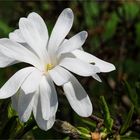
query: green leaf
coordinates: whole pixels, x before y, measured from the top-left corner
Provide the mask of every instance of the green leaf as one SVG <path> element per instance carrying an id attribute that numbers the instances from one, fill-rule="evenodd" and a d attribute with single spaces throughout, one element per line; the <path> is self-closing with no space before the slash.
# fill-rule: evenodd
<path id="1" fill-rule="evenodd" d="M 101 104 L 104 115 L 104 124 L 108 131 L 111 132 L 113 124 L 113 119 L 111 117 L 108 106 L 105 100 L 104 96 L 102 96 L 100 97 L 101 101 Z"/>
<path id="2" fill-rule="evenodd" d="M 82 122 L 89 126 L 93 127 L 91 128 L 96 128 L 96 124 L 95 123 L 88 120 L 82 119 Z"/>
<path id="3" fill-rule="evenodd" d="M 127 118 L 126 118 L 124 123 L 121 128 L 120 134 L 124 134 L 126 130 L 127 130 L 130 125 L 131 121 L 134 111 L 134 106 L 132 105 L 130 110 L 127 116 Z"/>
<path id="4" fill-rule="evenodd" d="M 120 136 L 121 140 L 138 140 L 140 139 L 136 137 L 126 136 Z"/>
<path id="5" fill-rule="evenodd" d="M 128 20 L 132 20 L 138 15 L 139 9 L 139 5 L 135 3 L 131 2 L 127 2 L 129 3 L 125 3 L 123 7 L 125 12 L 126 19 Z"/>
<path id="6" fill-rule="evenodd" d="M 90 132 L 87 128 L 83 127 L 77 127 L 78 130 L 82 133 L 89 134 Z"/>
<path id="7" fill-rule="evenodd" d="M 125 81 L 125 85 L 128 91 L 128 95 L 131 101 L 135 106 L 137 109 L 138 105 L 138 97 L 135 89 L 131 87 L 127 81 Z"/>
<path id="8" fill-rule="evenodd" d="M 95 25 L 96 20 L 94 20 L 94 17 L 97 17 L 99 14 L 99 7 L 97 3 L 95 2 L 90 1 L 86 2 L 86 0 L 83 4 L 84 8 L 85 16 L 86 14 L 85 19 L 86 23 L 88 27 L 93 27 L 94 23 Z"/>
<path id="9" fill-rule="evenodd" d="M 110 18 L 105 24 L 105 28 L 104 26 L 105 30 L 103 34 L 103 38 L 106 40 L 107 40 L 113 37 L 116 31 L 117 26 L 119 21 L 119 19 L 116 13 L 114 13 L 116 12 L 112 13 Z"/>
<path id="10" fill-rule="evenodd" d="M 17 115 L 16 111 L 11 107 L 11 104 L 9 104 L 8 109 L 8 118 L 10 118 Z"/>
<path id="11" fill-rule="evenodd" d="M 78 133 L 80 134 L 80 138 L 83 139 L 87 139 L 87 140 L 91 139 L 90 130 L 86 129 L 88 128 L 82 127 L 77 127 Z"/>

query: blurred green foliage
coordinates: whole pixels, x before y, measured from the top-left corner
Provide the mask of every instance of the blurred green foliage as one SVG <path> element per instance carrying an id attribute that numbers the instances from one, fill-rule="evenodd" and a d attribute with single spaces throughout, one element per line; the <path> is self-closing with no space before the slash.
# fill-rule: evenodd
<path id="1" fill-rule="evenodd" d="M 113 123 L 113 119 L 111 118 L 109 109 L 104 97 L 105 96 L 101 96 L 100 98 L 101 100 L 101 104 L 104 116 L 104 124 L 107 129 L 107 131 L 111 132 L 112 130 Z"/>
<path id="2" fill-rule="evenodd" d="M 59 0 L 55 1 L 16 1 L 12 0 L 8 1 L 0 1 L 0 38 L 8 37 L 9 33 L 18 27 L 18 22 L 20 18 L 26 16 L 33 11 L 39 13 L 45 21 L 48 27 L 50 34 L 57 18 L 63 9 L 69 7 L 74 11 L 75 17 L 73 28 L 70 32 L 69 37 L 82 30 L 87 30 L 89 34 L 88 38 L 83 48 L 88 52 L 102 59 L 112 63 L 116 65 L 116 71 L 106 74 L 100 74 L 101 78 L 104 82 L 100 83 L 90 78 L 79 78 L 80 84 L 81 82 L 91 99 L 94 109 L 93 115 L 96 115 L 104 120 L 104 126 L 99 127 L 96 121 L 79 117 L 71 108 L 65 97 L 59 94 L 59 107 L 56 118 L 70 122 L 73 125 L 81 132 L 83 137 L 86 135 L 89 136 L 91 132 L 99 131 L 104 133 L 107 128 L 108 131 L 107 136 L 114 140 L 120 138 L 123 140 L 130 139 L 136 140 L 140 139 L 140 73 L 140 1 L 134 1 L 132 2 L 120 0 L 112 2 L 106 1 L 98 1 L 87 0 L 83 1 L 79 0 L 67 1 L 63 1 Z M 27 124 L 21 124 L 9 106 L 10 102 L 10 98 L 5 100 L 0 100 L 0 122 L 0 138 L 3 139 L 11 137 L 14 138 L 18 130 L 22 131 L 23 127 L 30 128 Z M 66 134 L 62 134 L 52 129 L 46 132 L 34 127 L 23 136 L 24 139 L 71 139 Z M 8 78 L 20 68 L 25 66 L 23 63 L 3 69 L 0 69 L 0 85 L 2 86 Z M 120 131 L 114 132 L 113 124 L 117 125 Z M 102 106 L 100 103 L 100 95 L 102 100 Z M 58 92 L 61 91 L 58 87 Z"/>

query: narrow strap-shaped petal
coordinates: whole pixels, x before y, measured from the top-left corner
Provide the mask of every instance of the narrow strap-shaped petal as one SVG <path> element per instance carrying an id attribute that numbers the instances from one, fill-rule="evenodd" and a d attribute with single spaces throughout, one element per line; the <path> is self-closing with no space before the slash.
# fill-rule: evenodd
<path id="1" fill-rule="evenodd" d="M 76 73 L 77 75 L 84 76 L 90 76 L 96 73 L 100 72 L 98 68 L 98 67 L 95 66 L 91 64 L 84 62 L 86 61 L 81 61 L 80 59 L 74 58 L 63 58 L 65 59 L 61 60 L 60 64 L 58 64 L 64 67 L 72 72 Z"/>
<path id="2" fill-rule="evenodd" d="M 40 84 L 40 95 L 41 105 L 42 115 L 45 120 L 47 120 L 51 117 L 54 116 L 57 110 L 58 105 L 57 96 L 53 83 L 49 80 L 52 80 L 48 77 L 43 76 L 41 81 Z"/>
<path id="3" fill-rule="evenodd" d="M 14 59 L 12 59 L 0 53 L 0 67 L 2 68 L 6 67 L 10 65 L 12 65 L 16 63 L 17 63 L 19 62 Z"/>
<path id="4" fill-rule="evenodd" d="M 56 85 L 60 86 L 64 84 L 69 81 L 70 77 L 66 72 L 66 70 L 62 67 L 58 65 L 59 66 L 57 66 L 51 70 L 50 69 L 49 73 L 52 79 Z"/>
<path id="5" fill-rule="evenodd" d="M 39 58 L 36 56 L 30 51 L 23 46 L 11 40 L 4 38 L 6 39 L 0 39 L 0 53 L 1 53 L 8 57 L 12 59 L 14 59 L 18 61 L 28 63 L 35 66 L 35 67 L 40 68 L 41 66 Z"/>
<path id="6" fill-rule="evenodd" d="M 44 21 L 40 15 L 34 12 L 30 13 L 30 15 L 29 13 L 28 18 L 34 26 L 34 27 L 37 31 L 38 35 L 39 35 L 43 45 L 42 48 L 43 46 L 45 51 L 46 50 L 47 44 L 49 38 L 48 31 L 47 27 Z"/>
<path id="7" fill-rule="evenodd" d="M 90 54 L 80 50 L 76 50 L 72 52 L 76 57 L 86 62 L 91 63 L 95 63 L 95 66 L 99 67 L 101 73 L 102 72 L 109 72 L 115 70 L 115 66 L 112 64 L 104 61 Z"/>
<path id="8" fill-rule="evenodd" d="M 12 96 L 17 92 L 24 81 L 29 75 L 29 74 L 35 70 L 35 68 L 33 67 L 26 67 L 28 68 L 24 68 L 15 73 L 2 87 L 0 90 L 0 99 L 2 99 L 7 98 Z"/>
<path id="9" fill-rule="evenodd" d="M 102 81 L 98 75 L 96 74 L 92 75 L 92 77 L 96 80 L 100 82 L 102 82 Z"/>
<path id="10" fill-rule="evenodd" d="M 33 111 L 34 117 L 38 125 L 41 129 L 46 131 L 50 129 L 53 125 L 55 121 L 55 115 L 51 117 L 47 120 L 43 119 L 42 111 L 41 106 L 41 102 L 39 94 L 40 93 L 36 93 L 35 99 L 34 102 Z"/>
<path id="11" fill-rule="evenodd" d="M 32 93 L 36 91 L 38 89 L 41 79 L 42 75 L 41 71 L 40 71 L 37 69 L 35 69 L 26 79 L 22 85 L 21 86 L 22 89 L 25 93 L 26 94 Z"/>
<path id="12" fill-rule="evenodd" d="M 46 82 L 47 80 L 51 88 L 51 92 L 50 105 L 51 107 L 50 118 L 54 118 L 52 117 L 56 118 L 54 117 L 57 111 L 58 107 L 58 101 L 57 94 L 54 83 L 53 82 L 50 76 L 48 74 L 46 77 Z"/>
<path id="13" fill-rule="evenodd" d="M 39 15 L 35 14 L 36 13 L 31 13 L 28 18 L 21 18 L 19 22 L 19 27 L 22 34 L 25 40 L 29 45 L 36 53 L 40 58 L 40 59 L 44 60 L 49 58 L 46 58 L 47 55 L 45 54 L 47 53 L 46 49 L 48 38 L 48 32 L 46 26 L 44 24 L 46 23 L 41 23 L 44 21 L 40 20 Z"/>
<path id="14" fill-rule="evenodd" d="M 21 88 L 19 95 L 18 104 L 18 111 L 19 117 L 22 122 L 27 122 L 30 117 L 33 107 L 34 103 L 33 105 L 34 101 L 34 94 L 28 94 L 27 96 Z"/>
<path id="15" fill-rule="evenodd" d="M 25 43 L 25 40 L 20 30 L 18 29 L 16 29 L 16 30 L 12 32 L 9 34 L 9 38 L 14 41 L 21 43 Z"/>
<path id="16" fill-rule="evenodd" d="M 86 39 L 88 34 L 87 33 L 86 31 L 83 31 L 79 33 L 72 37 L 60 46 L 58 50 L 58 54 L 60 54 L 70 52 L 79 48 L 81 48 L 81 47 L 84 43 Z"/>
<path id="17" fill-rule="evenodd" d="M 50 107 L 50 100 L 51 92 L 51 88 L 49 84 L 46 80 L 45 76 L 43 76 L 40 83 L 40 98 L 41 102 L 40 100 L 41 104 L 42 116 L 45 120 L 48 120 L 50 117 L 51 108 Z"/>
<path id="18" fill-rule="evenodd" d="M 44 120 L 40 115 L 42 114 L 38 114 L 36 120 L 37 123 L 40 129 L 47 131 L 47 130 L 51 129 L 55 122 L 55 116 L 52 117 L 47 120 Z"/>
<path id="19" fill-rule="evenodd" d="M 49 54 L 51 54 L 53 58 L 53 55 L 55 55 L 56 51 L 57 50 L 59 46 L 62 42 L 66 36 L 69 32 L 72 26 L 74 17 L 73 14 L 72 10 L 69 8 L 65 8 L 67 9 L 64 9 L 58 18 L 51 34 L 50 39 L 48 44 L 48 48 Z"/>
<path id="20" fill-rule="evenodd" d="M 86 92 L 79 82 L 78 81 L 74 76 L 72 76 L 73 75 L 69 73 L 71 76 L 71 81 L 72 82 L 69 82 L 63 85 L 64 92 L 71 106 L 75 112 L 79 115 L 83 117 L 87 117 L 91 115 L 92 113 L 92 105 L 90 100 Z"/>
<path id="21" fill-rule="evenodd" d="M 21 29 L 16 29 L 16 30 L 10 33 L 9 35 L 9 39 L 19 43 L 28 49 L 32 52 L 36 54 L 37 55 L 33 48 L 29 46 L 29 43 L 28 45 L 24 38 L 20 30 Z"/>

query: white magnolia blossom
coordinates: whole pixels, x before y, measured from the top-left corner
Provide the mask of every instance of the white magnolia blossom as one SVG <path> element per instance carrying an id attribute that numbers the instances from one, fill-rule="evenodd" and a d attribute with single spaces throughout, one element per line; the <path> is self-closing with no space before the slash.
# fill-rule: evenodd
<path id="1" fill-rule="evenodd" d="M 92 113 L 92 105 L 90 100 L 86 92 L 78 81 L 69 71 L 81 76 L 91 76 L 99 81 L 102 81 L 96 73 L 105 72 L 109 72 L 115 69 L 114 65 L 107 62 L 103 61 L 92 55 L 83 51 L 82 47 L 87 37 L 87 32 L 85 31 L 78 33 L 69 39 L 65 39 L 71 28 L 73 23 L 73 13 L 71 9 L 67 8 L 68 9 L 64 9 L 58 18 L 49 38 L 48 30 L 44 21 L 38 14 L 33 12 L 29 14 L 27 18 L 21 18 L 19 21 L 19 27 L 20 28 L 9 34 L 9 39 L 6 38 L 0 39 L 0 67 L 6 67 L 15 63 L 24 62 L 30 64 L 31 66 L 22 69 L 17 72 L 4 84 L 0 90 L 0 98 L 2 99 L 12 97 L 12 105 L 19 115 L 20 121 L 26 122 L 29 118 L 32 112 L 36 121 L 38 125 L 41 129 L 46 130 L 50 129 L 53 125 L 55 121 L 55 116 L 58 106 L 58 101 L 54 83 L 58 86 L 63 86 L 64 93 L 74 111 L 79 115 L 83 117 L 89 117 Z"/>

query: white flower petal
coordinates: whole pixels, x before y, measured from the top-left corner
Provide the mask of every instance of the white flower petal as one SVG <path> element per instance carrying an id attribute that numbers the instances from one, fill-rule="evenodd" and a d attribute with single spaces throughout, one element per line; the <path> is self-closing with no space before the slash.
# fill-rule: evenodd
<path id="1" fill-rule="evenodd" d="M 33 105 L 34 101 L 34 94 L 28 94 L 27 96 L 21 88 L 19 95 L 18 104 L 18 111 L 19 117 L 22 122 L 27 122 L 30 117 L 33 107 L 34 103 Z"/>
<path id="2" fill-rule="evenodd" d="M 39 35 L 41 40 L 43 41 L 41 42 L 45 45 L 41 46 L 45 48 L 43 49 L 46 50 L 48 39 L 49 38 L 48 31 L 47 27 L 44 21 L 41 16 L 34 12 L 33 12 L 29 14 L 28 17 L 28 18 L 32 23 L 37 31 Z"/>
<path id="3" fill-rule="evenodd" d="M 53 83 L 52 83 L 50 78 L 48 77 L 43 76 L 41 81 L 40 84 L 40 94 L 41 106 L 43 119 L 48 120 L 49 120 L 50 117 L 54 116 L 57 110 L 58 105 L 57 96 Z"/>
<path id="4" fill-rule="evenodd" d="M 12 105 L 11 103 L 12 106 L 15 110 L 16 111 L 18 112 L 18 102 L 19 96 L 19 92 L 18 92 L 11 97 Z"/>
<path id="5" fill-rule="evenodd" d="M 39 93 L 37 93 L 34 101 L 33 112 L 35 119 L 38 125 L 41 129 L 46 131 L 50 129 L 53 125 L 55 121 L 55 115 L 48 119 L 49 120 L 44 120 L 42 114 L 41 104 L 40 99 Z"/>
<path id="6" fill-rule="evenodd" d="M 33 67 L 26 67 L 28 68 L 24 68 L 15 73 L 2 87 L 0 90 L 0 99 L 2 99 L 10 97 L 16 93 L 19 89 L 21 85 L 24 81 L 29 75 L 29 74 L 35 70 L 35 68 Z"/>
<path id="7" fill-rule="evenodd" d="M 29 45 L 36 53 L 42 60 L 47 59 L 46 56 L 47 56 L 46 53 L 47 53 L 46 49 L 48 38 L 48 34 L 45 39 L 45 37 L 43 37 L 45 31 L 46 32 L 48 32 L 46 27 L 42 26 L 42 22 L 40 20 L 36 21 L 34 21 L 38 19 L 38 17 L 34 16 L 36 15 L 32 13 L 33 14 L 29 15 L 29 19 L 25 18 L 21 18 L 19 22 L 19 27 L 23 36 L 25 40 Z M 43 29 L 44 31 L 43 33 L 42 31 Z M 37 19 L 35 19 L 36 17 Z M 40 33 L 42 32 L 42 34 Z"/>
<path id="8" fill-rule="evenodd" d="M 64 9 L 58 18 L 56 23 L 51 34 L 49 42 L 48 47 L 49 54 L 54 55 L 55 55 L 56 51 L 57 50 L 59 46 L 62 42 L 66 36 L 69 32 L 72 26 L 74 17 L 73 14 L 72 10 L 69 8 L 65 8 L 67 9 Z"/>
<path id="9" fill-rule="evenodd" d="M 101 73 L 102 72 L 109 72 L 115 70 L 115 66 L 112 64 L 104 61 L 90 54 L 80 50 L 76 50 L 72 52 L 76 57 L 86 62 L 91 63 L 95 63 L 95 66 L 99 67 Z"/>
<path id="10" fill-rule="evenodd" d="M 91 115 L 92 113 L 92 105 L 90 100 L 85 90 L 84 89 L 75 77 L 71 75 L 71 82 L 69 82 L 63 85 L 64 92 L 71 106 L 75 112 L 79 115 L 83 117 L 87 117 Z"/>
<path id="11" fill-rule="evenodd" d="M 0 67 L 2 68 L 6 67 L 10 65 L 12 65 L 16 63 L 17 63 L 19 62 L 14 59 L 12 59 L 0 53 Z"/>
<path id="12" fill-rule="evenodd" d="M 70 77 L 66 72 L 66 70 L 60 66 L 56 66 L 56 67 L 49 71 L 48 71 L 52 79 L 56 85 L 60 86 L 64 84 L 69 81 Z"/>
<path id="13" fill-rule="evenodd" d="M 17 29 L 9 34 L 9 38 L 14 41 L 21 43 L 25 43 L 25 40 L 22 34 L 21 35 L 21 31 L 18 29 Z"/>
<path id="14" fill-rule="evenodd" d="M 4 38 L 5 39 L 0 39 L 0 52 L 4 55 L 12 59 L 16 59 L 15 60 L 31 64 L 38 68 L 42 67 L 41 66 L 39 59 L 40 58 L 36 58 L 38 57 L 36 56 L 30 51 L 23 46 L 11 40 Z"/>
<path id="15" fill-rule="evenodd" d="M 43 76 L 40 83 L 40 93 L 41 107 L 43 119 L 48 120 L 49 119 L 51 110 L 50 109 L 50 100 L 51 92 L 51 88 L 49 84 L 46 80 L 45 76 Z"/>
<path id="16" fill-rule="evenodd" d="M 98 67 L 95 66 L 91 64 L 84 62 L 86 61 L 81 61 L 80 59 L 74 58 L 63 58 L 65 59 L 61 60 L 60 64 L 58 64 L 64 67 L 72 72 L 78 74 L 76 75 L 86 76 L 90 76 L 94 74 L 99 72 L 99 71 Z"/>
<path id="17" fill-rule="evenodd" d="M 95 66 L 99 67 L 100 71 L 103 72 L 110 72 L 116 69 L 114 65 L 108 62 L 106 62 L 94 56 Z"/>
<path id="18" fill-rule="evenodd" d="M 100 82 L 102 82 L 102 81 L 98 75 L 96 74 L 92 75 L 93 78 Z"/>
<path id="19" fill-rule="evenodd" d="M 35 69 L 26 79 L 22 85 L 21 86 L 22 89 L 25 93 L 26 94 L 32 93 L 36 91 L 38 89 L 42 75 L 41 71 L 40 71 L 37 69 Z"/>
<path id="20" fill-rule="evenodd" d="M 46 78 L 46 79 L 48 82 L 51 88 L 51 94 L 50 103 L 51 109 L 50 116 L 51 118 L 55 116 L 58 106 L 58 104 L 57 93 L 53 82 L 50 76 L 48 74 Z"/>
<path id="21" fill-rule="evenodd" d="M 34 101 L 33 112 L 34 117 L 36 120 L 38 107 L 38 105 L 40 110 L 38 111 L 42 113 L 41 109 L 41 105 L 39 93 L 39 87 L 35 93 Z"/>
<path id="22" fill-rule="evenodd" d="M 15 31 L 10 33 L 9 35 L 9 39 L 19 43 L 28 49 L 32 52 L 36 54 L 37 55 L 35 51 L 34 52 L 33 48 L 30 47 L 25 40 L 20 30 L 21 29 L 16 29 Z"/>
<path id="23" fill-rule="evenodd" d="M 45 120 L 39 116 L 38 116 L 37 120 L 36 120 L 38 125 L 41 129 L 46 131 L 50 129 L 51 129 L 55 122 L 55 116 L 52 117 L 47 120 Z"/>
<path id="24" fill-rule="evenodd" d="M 64 42 L 66 43 L 64 43 L 60 46 L 58 50 L 58 54 L 60 54 L 70 52 L 79 48 L 81 48 L 81 47 L 84 43 L 86 39 L 88 34 L 87 33 L 86 31 L 83 31 L 79 33 L 72 37 L 67 41 Z"/>

